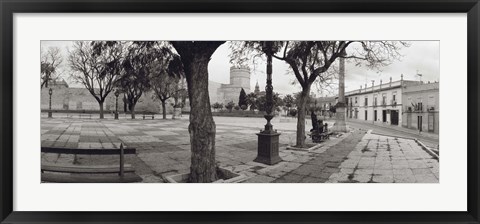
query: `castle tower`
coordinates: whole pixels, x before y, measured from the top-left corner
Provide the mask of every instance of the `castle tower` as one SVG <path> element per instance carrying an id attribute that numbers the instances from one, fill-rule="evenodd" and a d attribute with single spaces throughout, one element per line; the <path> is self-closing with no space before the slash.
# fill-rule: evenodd
<path id="1" fill-rule="evenodd" d="M 232 66 L 230 69 L 230 85 L 243 88 L 247 93 L 250 92 L 250 69 L 247 67 L 238 67 Z"/>
<path id="2" fill-rule="evenodd" d="M 255 88 L 254 93 L 258 95 L 260 92 L 258 81 L 258 79 L 255 86 Z"/>

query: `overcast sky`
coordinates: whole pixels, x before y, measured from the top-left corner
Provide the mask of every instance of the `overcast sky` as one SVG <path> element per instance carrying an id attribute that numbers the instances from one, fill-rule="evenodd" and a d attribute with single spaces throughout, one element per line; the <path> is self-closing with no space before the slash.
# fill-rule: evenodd
<path id="1" fill-rule="evenodd" d="M 403 56 L 400 61 L 395 61 L 389 65 L 381 69 L 381 71 L 371 70 L 364 66 L 358 67 L 352 62 L 346 61 L 346 76 L 345 80 L 346 91 L 355 90 L 366 83 L 371 87 L 371 80 L 375 80 L 377 86 L 382 78 L 383 83 L 388 82 L 390 77 L 395 81 L 400 79 L 402 73 L 405 80 L 419 80 L 419 76 L 415 75 L 418 73 L 422 74 L 422 81 L 439 81 L 439 77 L 440 61 L 439 57 L 440 45 L 439 41 L 410 41 L 410 47 L 403 48 L 400 52 Z M 209 79 L 216 82 L 225 83 L 229 83 L 229 70 L 230 66 L 229 59 L 230 50 L 228 44 L 224 44 L 215 51 L 209 64 Z M 287 64 L 274 58 L 273 63 L 273 83 L 274 91 L 284 95 L 300 91 L 300 85 L 291 85 L 295 79 L 294 75 L 288 72 L 289 68 Z M 63 77 L 73 86 L 79 86 L 68 79 L 69 71 L 66 58 L 67 56 L 67 49 L 72 47 L 72 41 L 42 41 L 41 46 L 45 51 L 48 47 L 55 46 L 61 48 L 64 59 L 64 62 L 59 70 L 63 72 Z M 252 72 L 251 79 L 251 90 L 253 90 L 257 81 L 259 82 L 260 90 L 264 90 L 266 79 L 266 62 L 259 60 L 255 68 L 251 68 Z M 337 91 L 335 90 L 319 92 L 316 87 L 312 87 L 312 92 L 318 95 L 331 95 Z"/>

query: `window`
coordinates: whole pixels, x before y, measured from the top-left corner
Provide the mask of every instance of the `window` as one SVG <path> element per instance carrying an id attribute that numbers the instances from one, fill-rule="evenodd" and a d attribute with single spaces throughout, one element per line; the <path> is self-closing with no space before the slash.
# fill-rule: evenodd
<path id="1" fill-rule="evenodd" d="M 419 102 L 417 105 L 417 110 L 419 111 L 423 111 L 423 106 L 422 102 Z"/>
<path id="2" fill-rule="evenodd" d="M 359 103 L 357 101 L 357 97 L 355 97 L 355 104 Z"/>
<path id="3" fill-rule="evenodd" d="M 366 96 L 364 103 L 365 101 L 365 106 L 368 106 L 368 98 Z"/>
<path id="4" fill-rule="evenodd" d="M 375 95 L 374 99 L 374 103 L 373 101 L 374 106 L 377 106 L 377 97 Z"/>

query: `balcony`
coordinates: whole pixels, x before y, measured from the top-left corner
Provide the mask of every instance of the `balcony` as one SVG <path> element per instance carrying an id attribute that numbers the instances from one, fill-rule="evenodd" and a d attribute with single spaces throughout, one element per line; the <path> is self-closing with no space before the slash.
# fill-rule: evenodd
<path id="1" fill-rule="evenodd" d="M 391 105 L 392 107 L 396 107 L 397 105 L 397 104 L 396 100 L 391 100 Z"/>

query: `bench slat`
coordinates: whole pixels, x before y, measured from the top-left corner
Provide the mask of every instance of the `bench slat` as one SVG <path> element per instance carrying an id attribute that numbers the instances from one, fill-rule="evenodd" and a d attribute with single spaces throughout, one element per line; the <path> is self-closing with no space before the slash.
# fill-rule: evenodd
<path id="1" fill-rule="evenodd" d="M 85 166 L 71 165 L 49 164 L 42 164 L 41 166 L 41 170 L 44 171 L 52 172 L 71 173 L 119 173 L 120 169 L 119 165 L 103 165 Z M 132 166 L 131 164 L 125 164 L 124 171 L 125 172 L 135 172 L 135 170 Z"/>
<path id="2" fill-rule="evenodd" d="M 105 175 L 99 176 L 95 176 L 73 175 L 69 175 L 50 173 L 41 173 L 41 179 L 43 182 L 66 183 L 126 183 L 141 182 L 143 178 L 133 173 L 126 173 L 123 177 L 119 176 L 109 176 Z"/>
<path id="3" fill-rule="evenodd" d="M 69 154 L 73 154 L 94 155 L 119 155 L 120 153 L 120 149 L 92 149 L 72 148 L 68 148 L 48 147 L 41 147 L 41 152 L 46 153 L 50 153 Z M 134 148 L 124 148 L 124 154 L 136 154 L 136 149 Z"/>

